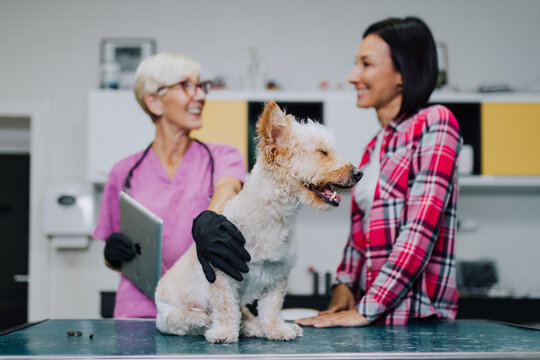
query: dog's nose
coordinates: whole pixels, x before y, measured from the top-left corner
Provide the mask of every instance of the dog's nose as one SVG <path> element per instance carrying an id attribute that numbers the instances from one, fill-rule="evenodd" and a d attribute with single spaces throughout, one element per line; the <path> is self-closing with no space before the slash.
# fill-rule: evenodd
<path id="1" fill-rule="evenodd" d="M 351 170 L 351 175 L 353 179 L 357 182 L 363 177 L 363 173 L 360 169 L 356 168 L 355 168 Z"/>

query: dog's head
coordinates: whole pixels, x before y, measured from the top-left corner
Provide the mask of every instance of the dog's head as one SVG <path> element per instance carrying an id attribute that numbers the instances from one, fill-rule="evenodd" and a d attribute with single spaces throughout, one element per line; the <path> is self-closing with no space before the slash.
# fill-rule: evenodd
<path id="1" fill-rule="evenodd" d="M 353 187 L 362 176 L 362 172 L 350 163 L 339 158 L 337 154 L 334 134 L 326 127 L 310 120 L 303 123 L 297 122 L 292 115 L 285 114 L 274 101 L 270 101 L 266 105 L 257 123 L 258 145 L 258 163 L 273 173 L 274 177 L 297 194 L 301 202 L 319 210 L 323 210 L 333 206 L 339 206 L 341 198 L 338 194 Z"/>

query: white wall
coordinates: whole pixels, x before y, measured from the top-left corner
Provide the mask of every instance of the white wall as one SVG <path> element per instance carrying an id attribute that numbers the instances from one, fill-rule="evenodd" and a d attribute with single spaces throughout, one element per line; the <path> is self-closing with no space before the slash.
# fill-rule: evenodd
<path id="1" fill-rule="evenodd" d="M 462 89 L 473 89 L 483 82 L 506 82 L 517 88 L 522 88 L 534 81 L 540 82 L 537 60 L 540 56 L 540 45 L 537 39 L 540 29 L 537 16 L 540 12 L 540 2 L 533 0 L 411 0 L 407 1 L 393 0 L 370 1 L 354 0 L 277 0 L 273 1 L 233 0 L 191 0 L 187 1 L 169 0 L 146 1 L 114 0 L 77 1 L 67 0 L 0 0 L 0 45 L 1 53 L 0 80 L 0 99 L 46 99 L 50 102 L 48 157 L 52 159 L 47 176 L 49 180 L 81 179 L 84 174 L 84 124 L 86 116 L 86 94 L 98 86 L 99 54 L 100 42 L 103 37 L 151 37 L 156 39 L 158 51 L 168 50 L 182 52 L 200 60 L 207 71 L 230 73 L 232 81 L 238 85 L 246 64 L 248 45 L 256 44 L 266 59 L 269 74 L 286 79 L 291 89 L 316 89 L 321 80 L 328 80 L 331 84 L 344 83 L 353 61 L 363 30 L 372 22 L 387 16 L 419 15 L 430 25 L 436 38 L 448 44 L 450 83 Z"/>
<path id="2" fill-rule="evenodd" d="M 536 38 L 540 31 L 540 1 L 532 0 L 380 0 L 376 1 L 350 0 L 276 0 L 272 1 L 236 0 L 158 0 L 154 1 L 128 0 L 46 0 L 0 0 L 0 100 L 19 101 L 34 100 L 47 104 L 41 127 L 43 142 L 43 179 L 42 190 L 48 183 L 85 180 L 85 165 L 87 92 L 98 87 L 100 40 L 105 37 L 151 37 L 156 39 L 158 51 L 170 50 L 184 53 L 200 60 L 207 72 L 229 73 L 231 85 L 236 88 L 242 87 L 249 45 L 256 45 L 265 59 L 269 75 L 284 80 L 292 90 L 316 90 L 321 80 L 328 80 L 332 87 L 345 82 L 363 31 L 368 24 L 388 16 L 418 15 L 430 25 L 437 40 L 446 42 L 449 53 L 449 79 L 452 86 L 462 90 L 471 90 L 483 83 L 503 82 L 522 90 L 540 82 L 537 60 L 540 56 L 540 46 Z M 54 276 L 51 285 L 57 293 L 50 295 L 51 303 L 40 312 L 30 312 L 33 318 L 71 316 L 77 311 L 83 317 L 99 313 L 97 309 L 68 311 L 59 302 L 64 294 L 68 302 L 84 299 L 84 292 L 62 292 L 65 279 L 66 288 L 81 283 L 66 273 L 75 267 L 75 273 L 91 273 L 92 268 L 82 264 L 101 263 L 101 244 L 92 243 L 90 250 L 79 259 L 81 253 L 52 253 L 46 262 Z M 96 268 L 96 277 L 103 278 L 103 284 L 115 284 L 114 274 Z"/>
<path id="3" fill-rule="evenodd" d="M 2 57 L 0 71 L 0 99 L 47 99 L 50 103 L 48 157 L 56 159 L 51 164 L 47 175 L 51 180 L 80 179 L 84 173 L 84 123 L 86 116 L 86 93 L 98 85 L 99 46 L 102 37 L 151 37 L 156 39 L 158 51 L 179 51 L 199 59 L 207 70 L 228 72 L 234 80 L 242 76 L 247 59 L 247 46 L 256 44 L 266 59 L 269 73 L 286 79 L 291 89 L 315 89 L 321 80 L 344 83 L 351 66 L 363 31 L 368 24 L 386 16 L 420 15 L 430 25 L 436 38 L 446 42 L 449 50 L 450 82 L 461 89 L 472 89 L 484 82 L 502 81 L 516 87 L 523 87 L 532 81 L 540 81 L 537 60 L 540 56 L 540 46 L 537 38 L 540 28 L 537 16 L 540 12 L 540 2 L 533 0 L 458 0 L 448 1 L 432 0 L 398 1 L 325 0 L 265 1 L 239 0 L 217 1 L 207 0 L 179 1 L 175 0 L 141 1 L 115 0 L 80 1 L 62 0 L 35 1 L 27 0 L 0 0 L 0 46 Z"/>

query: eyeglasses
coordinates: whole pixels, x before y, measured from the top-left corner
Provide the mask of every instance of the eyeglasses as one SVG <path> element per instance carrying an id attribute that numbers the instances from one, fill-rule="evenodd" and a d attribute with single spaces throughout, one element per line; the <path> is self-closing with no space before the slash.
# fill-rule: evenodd
<path id="1" fill-rule="evenodd" d="M 185 80 L 178 83 L 166 86 L 162 86 L 157 89 L 156 93 L 160 93 L 163 90 L 176 86 L 181 86 L 186 95 L 190 97 L 194 97 L 197 91 L 197 88 L 200 88 L 207 95 L 210 90 L 212 85 L 212 81 L 206 81 L 195 83 L 190 80 Z"/>

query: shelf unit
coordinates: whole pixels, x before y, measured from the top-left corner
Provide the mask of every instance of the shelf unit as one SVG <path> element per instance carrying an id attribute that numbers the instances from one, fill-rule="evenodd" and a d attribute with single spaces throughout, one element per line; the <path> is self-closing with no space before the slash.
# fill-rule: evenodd
<path id="1" fill-rule="evenodd" d="M 441 103 L 455 109 L 464 133 L 465 140 L 474 143 L 474 176 L 462 176 L 461 185 L 466 188 L 510 188 L 515 187 L 538 188 L 540 184 L 540 151 L 535 151 L 536 137 L 540 129 L 540 93 L 526 94 L 517 93 L 499 94 L 455 93 L 438 91 L 429 99 L 433 103 Z M 204 125 L 201 132 L 193 134 L 204 140 L 214 142 L 232 142 L 247 156 L 248 133 L 247 128 L 247 109 L 249 103 L 273 100 L 292 103 L 319 102 L 323 104 L 324 123 L 335 130 L 339 153 L 354 163 L 358 163 L 363 148 L 380 127 L 374 109 L 357 109 L 354 92 L 344 91 L 292 92 L 286 91 L 241 91 L 219 90 L 209 93 L 203 117 Z M 137 104 L 131 90 L 95 90 L 88 95 L 88 177 L 89 182 L 103 183 L 112 164 L 122 158 L 143 148 L 153 138 L 153 125 Z M 524 110 L 513 116 L 513 109 L 525 103 Z M 234 141 L 228 132 L 223 130 L 224 123 L 234 134 Z M 481 135 L 489 130 L 493 135 L 487 139 Z M 501 119 L 497 109 L 501 109 L 507 115 Z M 520 128 L 520 121 L 526 124 L 527 128 Z M 473 109 L 473 113 L 467 113 L 468 109 Z"/>
<path id="2" fill-rule="evenodd" d="M 540 190 L 540 176 L 505 176 L 483 175 L 472 175 L 468 176 L 459 176 L 459 183 L 461 187 L 474 188 L 516 188 L 514 187 L 536 189 Z"/>

